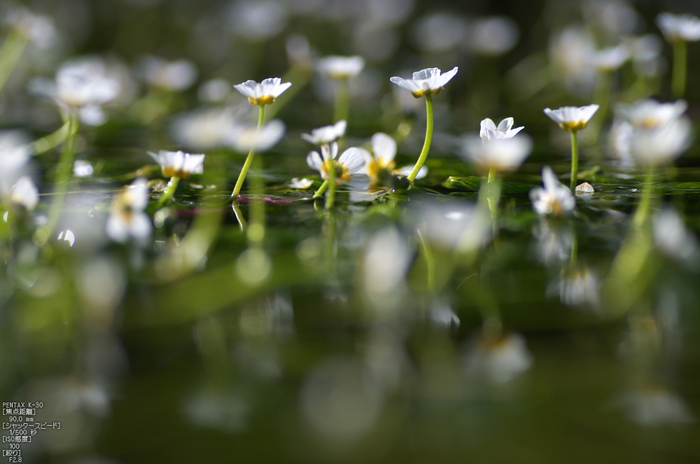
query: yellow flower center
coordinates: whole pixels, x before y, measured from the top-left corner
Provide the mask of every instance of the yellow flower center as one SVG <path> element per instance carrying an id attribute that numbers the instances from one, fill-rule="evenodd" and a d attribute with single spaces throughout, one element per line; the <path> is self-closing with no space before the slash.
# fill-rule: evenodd
<path id="1" fill-rule="evenodd" d="M 249 97 L 249 101 L 251 105 L 256 106 L 261 106 L 273 104 L 276 99 L 276 98 L 270 95 L 266 95 L 264 96 L 255 98 L 253 97 Z"/>
<path id="2" fill-rule="evenodd" d="M 442 89 L 443 88 L 439 88 L 437 89 L 425 89 L 414 92 L 412 92 L 412 95 L 416 98 L 420 98 L 427 95 L 432 94 L 430 95 L 439 93 Z"/>
<path id="3" fill-rule="evenodd" d="M 587 123 L 586 121 L 577 121 L 575 122 L 564 122 L 559 124 L 561 128 L 567 131 L 578 131 L 586 127 Z"/>

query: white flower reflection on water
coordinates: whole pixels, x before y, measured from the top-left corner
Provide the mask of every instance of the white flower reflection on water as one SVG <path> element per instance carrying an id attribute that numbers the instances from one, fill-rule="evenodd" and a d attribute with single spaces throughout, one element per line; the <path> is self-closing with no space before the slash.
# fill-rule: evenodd
<path id="1" fill-rule="evenodd" d="M 304 417 L 315 433 L 330 441 L 344 443 L 356 441 L 370 432 L 378 419 L 384 405 L 384 392 L 375 378 L 362 363 L 350 359 L 338 358 L 331 358 L 316 367 L 304 381 L 300 394 L 300 407 Z"/>
<path id="2" fill-rule="evenodd" d="M 529 369 L 533 363 L 533 358 L 527 347 L 525 338 L 520 334 L 514 333 L 505 335 L 497 339 L 487 340 L 483 336 L 475 337 L 468 346 L 463 359 L 463 365 L 466 373 L 470 378 L 484 380 L 499 385 L 508 383 Z"/>

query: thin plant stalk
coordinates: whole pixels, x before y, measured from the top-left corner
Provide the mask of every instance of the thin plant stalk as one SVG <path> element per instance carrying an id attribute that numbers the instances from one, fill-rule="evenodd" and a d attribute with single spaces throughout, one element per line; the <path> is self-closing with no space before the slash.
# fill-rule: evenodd
<path id="1" fill-rule="evenodd" d="M 255 157 L 255 147 L 253 146 L 250 150 L 243 167 L 240 173 L 231 196 L 235 199 L 238 197 L 244 181 L 246 176 Z M 259 117 L 257 129 L 258 133 L 264 125 L 265 117 L 265 105 L 261 105 L 259 108 Z"/>
<path id="2" fill-rule="evenodd" d="M 156 210 L 162 207 L 172 200 L 173 197 L 179 183 L 181 177 L 173 176 L 169 181 L 163 193 L 163 194 L 158 202 L 155 207 Z"/>
<path id="3" fill-rule="evenodd" d="M 252 189 L 255 195 L 250 204 L 250 223 L 247 230 L 248 243 L 253 246 L 261 245 L 264 239 L 265 233 L 265 188 L 263 176 L 263 169 L 260 157 L 257 157 L 254 161 L 255 172 L 251 179 Z"/>
<path id="4" fill-rule="evenodd" d="M 492 213 L 492 217 L 496 215 L 498 211 L 498 205 L 500 201 L 501 189 L 501 184 L 500 179 L 497 175 L 496 171 L 492 168 L 491 168 L 488 175 L 486 187 L 487 187 L 487 196 L 486 196 L 490 212 Z"/>
<path id="5" fill-rule="evenodd" d="M 348 79 L 338 79 L 336 83 L 335 95 L 334 118 L 334 122 L 337 122 L 341 120 L 348 120 L 349 114 L 349 90 L 348 88 L 349 84 Z"/>
<path id="6" fill-rule="evenodd" d="M 335 182 L 336 174 L 336 164 L 335 160 L 331 156 L 330 163 L 329 176 L 328 183 L 329 187 L 329 191 L 325 206 L 327 210 L 333 208 L 335 200 L 336 186 L 336 180 Z"/>
<path id="7" fill-rule="evenodd" d="M 325 180 L 313 196 L 313 200 L 319 198 L 324 194 L 327 189 L 329 185 L 329 181 Z"/>
<path id="8" fill-rule="evenodd" d="M 48 221 L 46 225 L 36 231 L 35 236 L 35 242 L 40 246 L 44 245 L 53 233 L 60 217 L 68 190 L 70 184 L 72 171 L 76 148 L 76 141 L 79 130 L 79 122 L 76 114 L 71 114 L 68 116 L 69 128 L 69 134 L 64 143 L 63 148 L 59 162 L 59 166 L 54 197 L 48 216 Z"/>
<path id="9" fill-rule="evenodd" d="M 28 42 L 25 38 L 15 32 L 11 32 L 6 38 L 0 51 L 0 91 L 1 93 L 5 85 L 18 63 Z"/>
<path id="10" fill-rule="evenodd" d="M 54 132 L 32 142 L 32 146 L 34 154 L 42 154 L 58 146 L 65 141 L 70 134 L 70 127 L 71 123 L 69 118 L 61 127 Z"/>
<path id="11" fill-rule="evenodd" d="M 653 192 L 653 186 L 652 181 L 654 174 L 654 168 L 649 165 L 645 178 L 641 199 L 634 217 L 633 220 L 633 225 L 637 228 L 641 228 L 646 222 L 649 216 Z"/>
<path id="12" fill-rule="evenodd" d="M 421 233 L 420 229 L 418 229 L 417 233 L 420 243 L 420 250 L 426 263 L 426 267 L 428 291 L 433 296 L 436 292 L 436 261 L 431 248 Z"/>
<path id="13" fill-rule="evenodd" d="M 579 152 L 578 147 L 578 134 L 575 130 L 571 132 L 572 155 L 571 170 L 571 177 L 570 188 L 572 193 L 574 192 L 577 184 L 578 166 L 578 156 Z"/>
<path id="14" fill-rule="evenodd" d="M 423 147 L 419 157 L 413 169 L 407 178 L 412 182 L 414 182 L 419 172 L 426 160 L 431 146 L 433 134 L 434 116 L 432 97 L 429 93 L 425 95 L 426 101 L 427 120 L 426 123 L 426 135 Z"/>
<path id="15" fill-rule="evenodd" d="M 673 46 L 673 64 L 672 87 L 672 94 L 674 98 L 680 98 L 684 96 L 685 92 L 687 72 L 687 43 L 684 41 L 676 41 Z"/>

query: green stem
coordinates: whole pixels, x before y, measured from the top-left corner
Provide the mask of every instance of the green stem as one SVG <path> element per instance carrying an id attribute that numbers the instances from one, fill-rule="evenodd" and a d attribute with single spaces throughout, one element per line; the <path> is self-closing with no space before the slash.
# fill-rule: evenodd
<path id="1" fill-rule="evenodd" d="M 571 179 L 570 188 L 572 193 L 574 193 L 577 184 L 578 164 L 578 140 L 577 131 L 571 131 L 572 156 L 571 173 Z"/>
<path id="2" fill-rule="evenodd" d="M 577 259 L 578 245 L 578 241 L 576 233 L 574 231 L 572 239 L 572 246 L 571 250 L 569 267 L 572 269 L 576 266 Z"/>
<path id="3" fill-rule="evenodd" d="M 16 32 L 10 32 L 3 44 L 2 49 L 0 49 L 0 93 L 2 91 L 19 61 L 28 41 Z"/>
<path id="4" fill-rule="evenodd" d="M 155 207 L 156 210 L 159 209 L 171 201 L 173 197 L 179 183 L 180 179 L 178 176 L 173 176 L 168 183 L 163 193 L 163 194 L 158 202 Z"/>
<path id="5" fill-rule="evenodd" d="M 329 187 L 329 193 L 326 202 L 325 207 L 327 210 L 333 208 L 335 200 L 336 184 L 335 178 L 336 176 L 335 167 L 336 169 L 336 161 L 331 157 L 328 183 Z"/>
<path id="6" fill-rule="evenodd" d="M 313 200 L 321 197 L 325 192 L 329 185 L 329 181 L 325 180 L 313 196 Z"/>
<path id="7" fill-rule="evenodd" d="M 436 261 L 432 250 L 424 238 L 419 230 L 417 230 L 417 234 L 421 245 L 420 249 L 426 262 L 427 280 L 429 293 L 434 296 L 436 289 Z"/>
<path id="8" fill-rule="evenodd" d="M 63 149 L 59 163 L 59 167 L 53 201 L 49 212 L 47 224 L 36 231 L 35 236 L 35 243 L 40 246 L 46 244 L 49 238 L 53 233 L 61 214 L 70 183 L 76 147 L 76 140 L 79 129 L 79 124 L 77 114 L 71 114 L 68 116 L 69 130 L 69 134 L 64 143 Z"/>
<path id="9" fill-rule="evenodd" d="M 241 231 L 245 231 L 247 227 L 247 224 L 244 217 L 243 216 L 239 205 L 237 200 L 232 201 L 232 209 L 237 220 L 239 224 Z"/>
<path id="10" fill-rule="evenodd" d="M 648 166 L 643 188 L 642 196 L 633 220 L 633 225 L 637 228 L 641 228 L 646 222 L 650 212 L 651 203 L 653 191 L 653 186 L 652 181 L 654 173 L 654 169 L 653 166 Z"/>
<path id="11" fill-rule="evenodd" d="M 426 102 L 427 119 L 426 124 L 426 135 L 423 147 L 420 156 L 408 178 L 412 182 L 414 182 L 416 177 L 426 160 L 432 143 L 434 119 L 432 96 L 431 94 L 425 94 Z"/>
<path id="12" fill-rule="evenodd" d="M 252 163 L 255 156 L 255 147 L 253 146 L 250 150 L 243 167 L 240 173 L 231 196 L 235 199 L 238 197 L 244 181 Z M 260 131 L 264 124 L 265 116 L 265 107 L 266 106 L 262 105 L 258 108 L 260 109 L 257 130 Z"/>
<path id="13" fill-rule="evenodd" d="M 42 154 L 56 147 L 65 141 L 70 133 L 70 119 L 58 129 L 52 133 L 45 136 L 37 140 L 32 143 L 34 154 Z"/>
<path id="14" fill-rule="evenodd" d="M 337 122 L 341 120 L 348 120 L 349 114 L 349 100 L 348 79 L 339 79 L 336 83 L 336 89 L 334 113 L 334 122 Z"/>
<path id="15" fill-rule="evenodd" d="M 679 98 L 683 97 L 685 93 L 687 70 L 687 43 L 684 41 L 678 41 L 673 44 L 673 50 L 674 54 L 673 61 L 672 92 L 673 98 Z"/>
<path id="16" fill-rule="evenodd" d="M 265 185 L 263 175 L 263 167 L 261 157 L 254 158 L 255 168 L 255 175 L 253 175 L 251 180 L 252 186 L 252 190 L 256 198 L 252 199 L 250 207 L 250 224 L 247 230 L 247 234 L 248 240 L 251 245 L 258 245 L 262 243 L 265 235 L 265 202 L 264 198 L 265 192 Z M 257 130 L 259 133 L 264 125 L 265 117 L 264 110 L 265 106 L 261 105 L 260 110 Z"/>

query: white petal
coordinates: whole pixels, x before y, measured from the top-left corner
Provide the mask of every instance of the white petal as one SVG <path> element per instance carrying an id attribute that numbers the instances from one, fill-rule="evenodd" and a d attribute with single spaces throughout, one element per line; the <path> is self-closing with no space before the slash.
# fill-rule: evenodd
<path id="1" fill-rule="evenodd" d="M 372 138 L 372 147 L 375 157 L 380 161 L 380 165 L 385 166 L 394 159 L 397 151 L 397 145 L 394 139 L 385 133 L 375 133 Z"/>

